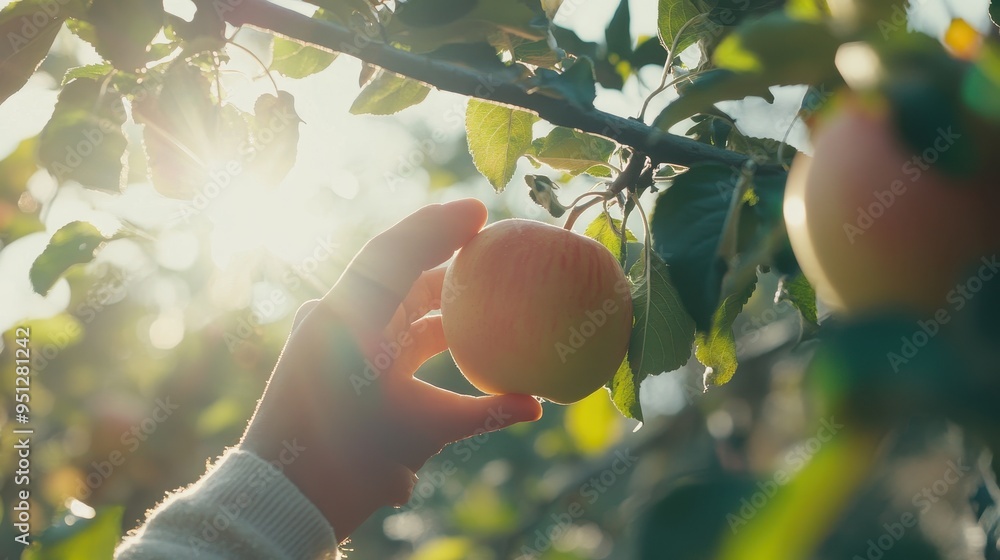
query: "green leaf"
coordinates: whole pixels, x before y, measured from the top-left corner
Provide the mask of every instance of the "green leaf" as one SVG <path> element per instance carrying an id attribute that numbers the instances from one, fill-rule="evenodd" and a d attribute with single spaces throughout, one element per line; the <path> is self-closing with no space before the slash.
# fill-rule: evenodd
<path id="1" fill-rule="evenodd" d="M 607 385 L 612 400 L 616 407 L 625 417 L 643 421 L 643 417 L 639 397 L 641 379 L 633 373 L 627 357 Z"/>
<path id="2" fill-rule="evenodd" d="M 383 71 L 377 76 L 363 89 L 350 108 L 352 114 L 390 115 L 423 101 L 426 97 L 430 90 L 426 85 L 411 79 L 392 73 Z"/>
<path id="3" fill-rule="evenodd" d="M 77 79 L 65 85 L 60 93 L 52 116 L 40 133 L 39 154 L 42 164 L 60 181 L 74 180 L 89 188 L 119 193 L 128 171 L 123 163 L 127 142 L 121 127 L 126 118 L 122 97 L 110 88 L 104 88 L 102 83 L 89 79 Z"/>
<path id="4" fill-rule="evenodd" d="M 189 199 L 205 191 L 226 188 L 238 175 L 235 165 L 243 161 L 237 149 L 250 144 L 245 123 L 232 105 L 226 105 L 226 111 L 221 111 L 212 95 L 210 82 L 203 70 L 182 60 L 170 64 L 162 79 L 163 85 L 159 92 L 138 98 L 132 103 L 132 112 L 136 122 L 144 125 L 143 138 L 152 182 L 157 191 L 166 196 L 182 199 Z"/>
<path id="5" fill-rule="evenodd" d="M 0 103 L 22 88 L 47 54 L 68 13 L 64 6 L 45 0 L 20 0 L 9 4 L 0 11 L 0 81 Z M 36 13 L 44 16 L 44 21 L 40 27 L 33 17 Z"/>
<path id="6" fill-rule="evenodd" d="M 621 238 L 620 234 L 622 226 L 621 220 L 612 218 L 606 213 L 601 212 L 588 226 L 585 231 L 584 235 L 597 241 L 609 249 L 617 260 L 621 260 L 622 251 Z M 626 228 L 625 233 L 626 242 L 638 242 L 633 233 Z"/>
<path id="7" fill-rule="evenodd" d="M 537 118 L 534 114 L 487 102 L 473 99 L 468 104 L 466 119 L 466 126 L 469 150 L 477 169 L 483 174 L 498 193 L 502 191 L 513 176 L 517 160 L 531 147 L 532 127 Z"/>
<path id="8" fill-rule="evenodd" d="M 494 0 L 486 2 L 472 2 L 465 0 L 410 0 L 398 3 L 394 14 L 384 26 L 385 32 L 391 41 L 402 45 L 415 52 L 422 53 L 432 51 L 447 43 L 474 43 L 496 34 L 507 34 L 535 41 L 544 40 L 547 35 L 547 18 L 540 4 L 518 0 Z"/>
<path id="9" fill-rule="evenodd" d="M 22 560 L 87 560 L 101 558 L 112 558 L 114 550 L 121 538 L 123 509 L 121 506 L 101 510 L 91 519 L 74 518 L 71 525 L 64 522 L 51 526 L 40 534 L 37 539 L 22 555 Z"/>
<path id="10" fill-rule="evenodd" d="M 642 258 L 635 264 L 629 274 L 637 282 L 632 295 L 635 320 L 632 332 L 628 354 L 628 359 L 631 369 L 640 381 L 648 375 L 672 371 L 684 365 L 690 357 L 694 340 L 695 324 L 681 300 L 681 296 L 671 280 L 671 274 L 666 263 L 653 253 L 650 257 L 651 266 L 647 285 L 645 278 L 645 268 Z"/>
<path id="11" fill-rule="evenodd" d="M 696 357 L 705 367 L 704 382 L 706 389 L 710 386 L 720 386 L 730 381 L 737 370 L 736 342 L 732 328 L 734 322 L 756 287 L 756 278 L 743 288 L 726 297 L 714 315 L 711 328 L 706 332 L 698 332 L 697 337 Z"/>
<path id="12" fill-rule="evenodd" d="M 148 45 L 163 26 L 165 17 L 161 0 L 94 0 L 85 19 L 93 26 L 94 38 L 93 45 L 99 54 L 117 68 L 128 71 L 143 67 L 148 60 Z"/>
<path id="13" fill-rule="evenodd" d="M 592 60 L 587 57 L 580 57 L 562 73 L 543 68 L 537 69 L 534 77 L 526 82 L 527 86 L 539 93 L 558 99 L 562 99 L 581 108 L 591 108 L 596 97 L 595 72 Z"/>
<path id="14" fill-rule="evenodd" d="M 271 185 L 279 183 L 293 167 L 296 160 L 299 137 L 299 126 L 302 121 L 295 111 L 293 96 L 286 91 L 279 91 L 277 96 L 270 94 L 262 94 L 255 103 L 254 114 L 250 122 L 251 137 L 255 151 L 254 156 L 248 163 L 247 167 L 250 173 L 264 184 Z"/>
<path id="15" fill-rule="evenodd" d="M 61 85 L 65 85 L 77 78 L 83 79 L 98 80 L 105 78 L 113 69 L 112 64 L 104 63 L 81 66 L 69 69 L 63 77 Z"/>
<path id="16" fill-rule="evenodd" d="M 997 26 L 1000 27 L 1000 1 L 996 0 L 991 0 L 989 8 L 989 13 L 991 21 Z"/>
<path id="17" fill-rule="evenodd" d="M 793 278 L 783 280 L 781 284 L 781 297 L 791 303 L 801 314 L 804 320 L 814 325 L 818 323 L 816 296 L 814 289 L 804 275 L 800 274 Z"/>
<path id="18" fill-rule="evenodd" d="M 610 175 L 610 170 L 606 165 L 615 148 L 615 143 L 600 137 L 563 127 L 556 127 L 544 138 L 536 139 L 532 144 L 529 156 L 556 169 L 564 170 L 573 176 L 586 172 L 593 175 L 606 177 Z"/>
<path id="19" fill-rule="evenodd" d="M 666 107 L 654 121 L 654 126 L 666 131 L 678 122 L 695 114 L 707 111 L 720 101 L 737 100 L 756 95 L 772 103 L 771 86 L 801 84 L 814 85 L 837 79 L 838 75 L 833 59 L 840 43 L 825 21 L 806 21 L 794 19 L 782 12 L 775 12 L 739 26 L 716 47 L 713 58 L 718 67 L 701 74 L 690 83 L 678 87 L 680 96 Z"/>
<path id="20" fill-rule="evenodd" d="M 841 43 L 826 21 L 795 19 L 783 12 L 774 12 L 739 27 L 719 44 L 713 55 L 714 62 L 719 67 L 741 72 L 759 73 L 767 85 L 817 84 L 838 74 L 833 60 Z"/>
<path id="21" fill-rule="evenodd" d="M 335 59 L 337 55 L 314 47 L 305 45 L 298 42 L 280 37 L 275 37 L 272 44 L 272 60 L 270 69 L 278 72 L 284 76 L 295 79 L 300 79 L 319 72 L 327 68 Z"/>
<path id="22" fill-rule="evenodd" d="M 650 224 L 654 252 L 670 266 L 670 274 L 685 307 L 701 331 L 709 329 L 719 300 L 723 276 L 727 268 L 726 263 L 720 259 L 718 250 L 733 196 L 737 175 L 727 166 L 716 164 L 696 165 L 675 179 L 672 185 L 657 199 Z"/>
<path id="23" fill-rule="evenodd" d="M 766 80 L 757 74 L 740 73 L 727 69 L 717 68 L 701 73 L 690 82 L 678 87 L 679 96 L 665 107 L 653 122 L 653 126 L 666 131 L 681 121 L 696 114 L 710 111 L 719 101 L 736 100 L 751 96 L 761 97 L 770 102 L 774 100 Z"/>
<path id="24" fill-rule="evenodd" d="M 46 295 L 53 285 L 72 265 L 90 262 L 94 258 L 96 249 L 108 239 L 93 225 L 80 221 L 75 221 L 64 226 L 55 232 L 44 250 L 33 263 L 29 274 L 33 289 L 41 295 Z"/>
<path id="25" fill-rule="evenodd" d="M 630 26 L 631 20 L 629 6 L 629 0 L 621 0 L 608 26 L 605 31 L 605 35 L 608 55 L 613 58 L 616 57 L 621 60 L 628 60 L 632 53 L 632 43 Z"/>
<path id="26" fill-rule="evenodd" d="M 665 49 L 670 49 L 676 37 L 688 21 L 703 14 L 691 0 L 658 0 L 657 26 L 658 34 L 661 43 Z M 678 43 L 678 50 L 671 55 L 675 56 L 692 44 L 697 40 L 698 35 L 695 31 L 696 24 L 692 23 L 687 28 Z"/>

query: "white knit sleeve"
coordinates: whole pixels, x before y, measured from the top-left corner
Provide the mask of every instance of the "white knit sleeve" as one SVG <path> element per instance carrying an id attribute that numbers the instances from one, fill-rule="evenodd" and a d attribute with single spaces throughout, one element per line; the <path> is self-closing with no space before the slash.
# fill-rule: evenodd
<path id="1" fill-rule="evenodd" d="M 116 551 L 115 560 L 151 560 L 187 558 L 209 560 L 310 560 L 339 558 L 334 530 L 318 510 L 280 470 L 254 454 L 232 448 L 218 460 L 200 480 L 188 487 L 167 496 L 163 502 L 148 512 L 145 523 L 125 538 Z"/>

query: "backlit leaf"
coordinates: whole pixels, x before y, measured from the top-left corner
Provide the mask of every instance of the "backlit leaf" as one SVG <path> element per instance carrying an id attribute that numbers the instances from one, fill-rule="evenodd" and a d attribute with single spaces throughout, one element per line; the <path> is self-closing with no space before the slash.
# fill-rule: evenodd
<path id="1" fill-rule="evenodd" d="M 425 99 L 430 90 L 427 86 L 419 82 L 390 72 L 383 71 L 365 86 L 350 108 L 351 114 L 391 115 L 411 106 L 419 103 Z"/>
<path id="2" fill-rule="evenodd" d="M 531 146 L 533 124 L 538 117 L 530 113 L 483 101 L 473 99 L 469 101 L 466 116 L 466 126 L 469 150 L 476 167 L 487 179 L 497 192 L 501 192 L 509 182 L 513 176 L 517 161 Z"/>
<path id="3" fill-rule="evenodd" d="M 93 225 L 82 221 L 76 221 L 65 225 L 54 233 L 47 246 L 34 262 L 30 270 L 30 278 L 34 291 L 45 296 L 58 279 L 73 265 L 90 262 L 94 258 L 96 249 L 108 239 Z"/>
<path id="4" fill-rule="evenodd" d="M 755 279 L 741 290 L 724 298 L 714 316 L 711 328 L 706 332 L 699 332 L 697 336 L 697 345 L 696 356 L 706 368 L 704 378 L 705 387 L 723 385 L 731 380 L 737 369 L 736 343 L 732 327 L 734 322 L 756 287 Z"/>
<path id="5" fill-rule="evenodd" d="M 610 171 L 606 164 L 615 148 L 615 144 L 603 138 L 564 127 L 556 127 L 546 137 L 534 140 L 529 154 L 533 159 L 574 175 L 586 172 L 598 176 L 610 176 Z"/>

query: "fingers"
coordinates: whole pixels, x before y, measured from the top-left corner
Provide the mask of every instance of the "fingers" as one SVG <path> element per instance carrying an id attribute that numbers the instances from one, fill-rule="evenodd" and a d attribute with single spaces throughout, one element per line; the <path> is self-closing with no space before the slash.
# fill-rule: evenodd
<path id="1" fill-rule="evenodd" d="M 406 335 L 398 337 L 401 350 L 392 368 L 394 374 L 411 375 L 425 362 L 432 357 L 446 350 L 448 346 L 446 341 L 440 316 L 428 316 L 420 319 L 411 325 Z"/>
<path id="2" fill-rule="evenodd" d="M 445 268 L 436 268 L 429 271 L 423 272 L 415 282 L 399 307 L 398 307 L 384 330 L 387 338 L 394 339 L 402 332 L 410 329 L 411 325 L 431 311 L 440 308 L 444 278 L 446 270 Z"/>
<path id="3" fill-rule="evenodd" d="M 366 334 L 381 332 L 422 273 L 444 262 L 458 249 L 469 241 L 484 226 L 486 219 L 486 207 L 476 199 L 464 199 L 445 204 L 425 206 L 373 239 L 356 256 L 334 288 L 324 297 L 324 301 L 343 317 L 349 318 L 355 328 Z"/>
<path id="4" fill-rule="evenodd" d="M 523 422 L 537 421 L 542 415 L 542 405 L 533 397 L 529 395 L 516 394 L 475 397 L 453 394 L 455 396 L 449 406 L 440 408 L 437 412 L 429 415 L 430 426 L 426 428 L 432 430 L 439 439 L 441 446 L 481 434 L 496 431 Z"/>

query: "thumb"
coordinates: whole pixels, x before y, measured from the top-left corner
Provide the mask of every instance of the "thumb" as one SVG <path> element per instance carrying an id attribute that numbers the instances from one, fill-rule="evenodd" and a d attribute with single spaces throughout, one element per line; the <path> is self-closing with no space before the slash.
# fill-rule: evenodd
<path id="1" fill-rule="evenodd" d="M 499 430 L 518 423 L 538 420 L 542 414 L 541 404 L 532 396 L 521 394 L 509 394 L 479 397 L 464 396 L 450 407 L 440 409 L 441 413 L 435 418 L 437 425 L 434 430 L 442 439 L 442 446 L 474 436 Z"/>

